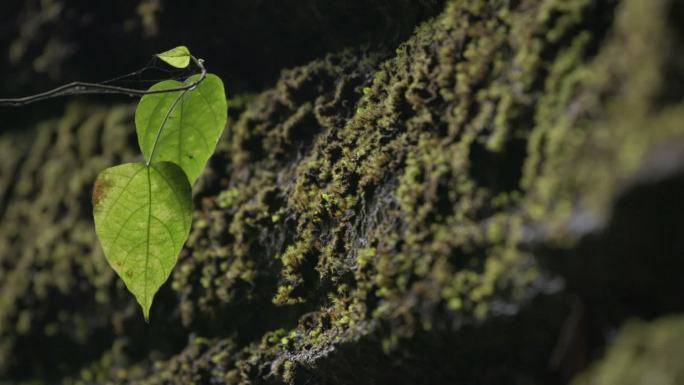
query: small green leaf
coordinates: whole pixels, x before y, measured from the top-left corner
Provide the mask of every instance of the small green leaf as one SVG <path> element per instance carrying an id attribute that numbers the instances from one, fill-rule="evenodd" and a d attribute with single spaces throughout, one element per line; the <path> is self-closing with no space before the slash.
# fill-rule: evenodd
<path id="1" fill-rule="evenodd" d="M 145 158 L 149 162 L 154 148 L 154 161 L 170 161 L 180 165 L 192 185 L 200 175 L 210 157 L 214 153 L 216 146 L 227 120 L 227 106 L 223 83 L 217 76 L 210 74 L 194 89 L 187 92 L 181 91 L 144 95 L 137 108 L 135 119 L 138 141 Z M 160 90 L 180 87 L 184 84 L 173 80 L 167 80 L 154 85 L 149 90 Z M 187 79 L 185 84 L 195 82 L 200 75 L 196 75 Z M 179 97 L 180 99 L 166 120 L 167 113 Z M 159 132 L 163 123 L 165 127 Z"/>
<path id="2" fill-rule="evenodd" d="M 191 188 L 184 173 L 177 165 L 169 162 L 158 162 L 148 166 L 141 163 L 125 164 L 104 170 L 97 178 L 93 193 L 93 202 L 96 231 L 108 262 L 134 295 L 142 308 L 145 319 L 149 320 L 149 311 L 155 294 L 159 288 L 168 278 L 177 260 L 179 254 L 189 234 L 192 210 Z"/>
<path id="3" fill-rule="evenodd" d="M 170 65 L 177 68 L 186 68 L 189 64 L 191 59 L 191 55 L 189 49 L 185 46 L 180 46 L 156 55 L 159 58 Z"/>

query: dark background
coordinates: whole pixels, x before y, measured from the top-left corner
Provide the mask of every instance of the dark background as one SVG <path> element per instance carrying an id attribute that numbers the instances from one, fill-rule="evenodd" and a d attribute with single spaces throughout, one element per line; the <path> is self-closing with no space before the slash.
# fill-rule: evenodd
<path id="1" fill-rule="evenodd" d="M 96 82 L 132 72 L 145 66 L 154 54 L 179 45 L 187 45 L 195 56 L 205 59 L 208 70 L 218 74 L 228 85 L 228 94 L 259 91 L 274 82 L 281 69 L 303 64 L 322 54 L 358 44 L 383 45 L 400 41 L 422 20 L 441 9 L 442 0 L 389 0 L 369 2 L 362 0 L 335 1 L 317 0 L 263 0 L 191 1 L 173 2 L 160 0 L 144 1 L 62 1 L 14 0 L 0 3 L 0 72 L 5 80 L 0 85 L 0 97 L 26 96 L 72 81 Z M 34 108 L 29 115 L 25 108 L 1 112 L 4 120 L 26 119 L 36 115 Z M 60 106 L 62 102 L 43 103 L 43 109 Z"/>

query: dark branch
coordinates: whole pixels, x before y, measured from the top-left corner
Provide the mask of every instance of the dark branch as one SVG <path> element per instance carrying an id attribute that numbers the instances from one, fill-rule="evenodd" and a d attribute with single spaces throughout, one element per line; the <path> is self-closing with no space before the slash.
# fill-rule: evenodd
<path id="1" fill-rule="evenodd" d="M 144 90 L 107 85 L 103 84 L 83 82 L 73 82 L 45 92 L 25 97 L 15 98 L 0 98 L 0 106 L 21 106 L 56 97 L 75 95 L 94 94 L 119 94 L 133 96 L 142 96 L 146 95 L 191 90 L 199 84 L 205 79 L 207 73 L 202 59 L 198 59 L 193 56 L 192 59 L 201 71 L 199 79 L 190 84 L 174 88 L 159 90 Z"/>

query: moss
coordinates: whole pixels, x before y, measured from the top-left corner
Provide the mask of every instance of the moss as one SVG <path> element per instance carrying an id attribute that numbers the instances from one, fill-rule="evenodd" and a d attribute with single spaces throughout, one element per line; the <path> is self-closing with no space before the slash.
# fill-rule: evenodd
<path id="1" fill-rule="evenodd" d="M 49 359 L 62 350 L 57 345 L 70 352 L 57 371 L 68 367 L 84 357 L 73 350 L 86 344 L 105 330 L 115 336 L 124 331 L 112 329 L 112 312 L 122 311 L 116 320 L 120 324 L 128 318 L 123 311 L 130 307 L 121 300 L 126 294 L 122 286 L 117 283 L 99 248 L 94 248 L 95 240 L 89 202 L 92 182 L 101 169 L 119 161 L 133 160 L 135 155 L 130 141 L 133 133 L 130 127 L 133 109 L 129 106 L 110 108 L 72 104 L 61 119 L 44 122 L 32 133 L 4 135 L 1 140 L 2 152 L 16 161 L 2 164 L 6 167 L 2 178 L 4 187 L 1 232 L 2 255 L 0 313 L 0 372 L 10 371 L 22 365 L 38 373 L 51 373 L 55 369 L 49 366 Z M 33 341 L 42 341 L 46 346 L 38 354 L 32 350 Z M 15 151 L 21 151 L 25 155 L 11 156 Z"/>
<path id="2" fill-rule="evenodd" d="M 107 379 L 114 383 L 307 383 L 347 383 L 361 374 L 408 383 L 416 376 L 458 383 L 545 383 L 548 360 L 566 314 L 560 287 L 539 264 L 526 244 L 530 234 L 555 247 L 572 248 L 579 237 L 570 224 L 579 211 L 607 219 L 617 195 L 657 145 L 682 137 L 682 106 L 657 70 L 670 64 L 670 53 L 681 47 L 663 21 L 673 3 L 632 0 L 616 2 L 529 0 L 516 2 L 450 1 L 440 16 L 417 27 L 412 37 L 398 47 L 357 47 L 324 56 L 304 66 L 286 70 L 272 89 L 232 104 L 231 123 L 195 192 L 194 228 L 169 285 L 161 292 L 152 321 L 171 325 L 147 332 L 135 329 L 134 307 L 92 246 L 94 238 L 82 205 L 74 209 L 79 229 L 53 234 L 55 213 L 36 244 L 60 251 L 38 258 L 14 245 L 1 269 L 15 278 L 0 299 L 0 352 L 9 364 L 1 369 L 25 373 L 46 364 L 46 355 L 19 367 L 28 338 L 41 338 L 43 328 L 76 347 L 97 345 L 100 349 L 61 372 L 75 382 Z M 15 136 L 2 137 L 7 151 L 44 153 L 54 137 L 62 155 L 90 159 L 87 168 L 30 158 L 1 167 L 27 170 L 14 188 L 1 177 L 0 191 L 11 199 L 17 217 L 59 209 L 53 201 L 27 209 L 38 184 L 53 186 L 76 170 L 89 170 L 84 185 L 105 165 L 123 158 L 130 129 L 102 129 L 118 123 L 115 110 L 89 114 L 88 120 L 71 112 L 30 145 Z M 88 304 L 52 315 L 48 291 Z M 107 143 L 122 143 L 102 150 L 85 131 L 96 130 Z M 27 240 L 11 243 L 17 232 L 3 229 L 1 243 L 25 246 Z M 83 186 L 75 181 L 67 197 L 82 197 Z M 522 354 L 491 355 L 503 347 L 514 346 Z M 23 222 L 6 211 L 2 224 Z M 498 368 L 483 380 L 481 372 L 490 366 Z M 94 333 L 103 337 L 105 348 L 93 340 Z M 29 224 L 39 230 L 42 217 Z M 86 330 L 72 336 L 67 330 Z"/>
<path id="3" fill-rule="evenodd" d="M 573 385 L 652 384 L 677 384 L 684 381 L 684 369 L 681 364 L 684 342 L 684 318 L 673 316 L 649 322 L 637 321 L 630 322 L 622 328 L 606 353 L 605 357 L 595 364 L 593 368 L 579 376 L 573 381 Z"/>

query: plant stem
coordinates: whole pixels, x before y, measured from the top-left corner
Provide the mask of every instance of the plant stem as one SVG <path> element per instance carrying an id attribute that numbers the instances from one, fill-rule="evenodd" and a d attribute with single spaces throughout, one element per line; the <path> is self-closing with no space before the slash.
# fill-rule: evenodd
<path id="1" fill-rule="evenodd" d="M 201 83 L 206 77 L 207 72 L 203 64 L 203 60 L 191 56 L 192 60 L 200 70 L 200 77 L 193 83 L 171 89 L 159 90 L 144 90 L 120 87 L 103 84 L 83 82 L 73 82 L 42 93 L 25 97 L 15 98 L 0 98 L 0 106 L 20 106 L 33 103 L 47 99 L 63 96 L 89 94 L 122 94 L 132 96 L 142 96 L 152 94 L 191 90 Z"/>

